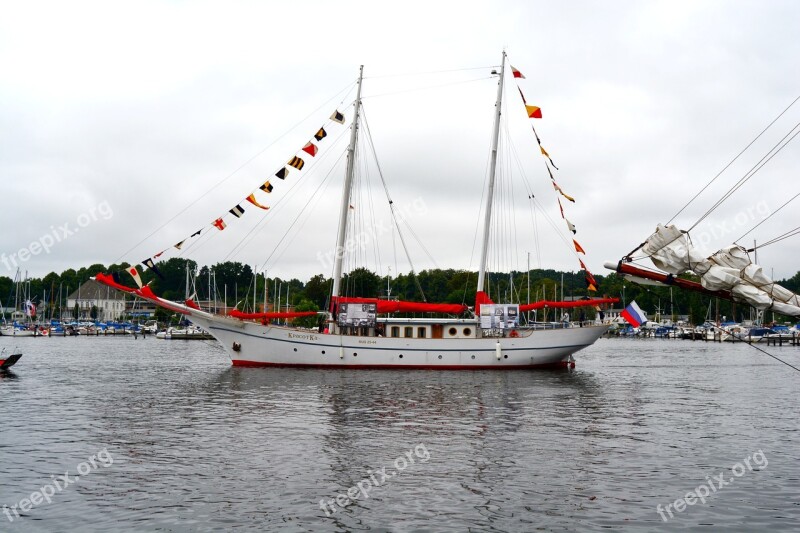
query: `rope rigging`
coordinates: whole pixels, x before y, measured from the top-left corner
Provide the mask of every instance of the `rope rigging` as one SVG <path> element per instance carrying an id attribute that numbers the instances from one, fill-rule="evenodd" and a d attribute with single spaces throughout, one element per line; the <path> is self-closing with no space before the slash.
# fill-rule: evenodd
<path id="1" fill-rule="evenodd" d="M 384 189 L 390 212 L 393 222 L 393 226 L 396 231 L 410 266 L 412 275 L 417 289 L 422 297 L 424 303 L 428 301 L 420 283 L 404 237 L 399 224 L 396 209 L 393 201 L 389 192 L 388 185 L 386 181 L 379 162 L 371 133 L 365 111 L 362 116 L 365 128 L 366 136 L 373 155 L 380 179 Z M 434 264 L 435 262 L 428 251 L 421 242 L 410 226 L 406 223 L 418 243 Z"/>
<path id="2" fill-rule="evenodd" d="M 800 132 L 800 122 L 798 122 L 783 138 L 770 149 L 764 157 L 760 160 L 735 184 L 704 214 L 690 227 L 688 231 L 692 230 L 698 225 L 737 191 L 771 160 L 775 156 L 783 150 Z"/>
<path id="3" fill-rule="evenodd" d="M 741 240 L 748 235 L 762 224 L 779 212 L 785 207 L 799 196 L 800 196 L 800 193 L 798 193 L 782 205 L 777 209 L 771 213 L 760 222 L 737 239 L 734 242 L 740 241 Z"/>
<path id="4" fill-rule="evenodd" d="M 743 154 L 768 130 L 800 99 L 799 95 L 780 113 L 745 147 L 724 167 L 674 215 L 669 219 L 665 225 L 668 225 L 672 222 L 711 185 Z"/>
<path id="5" fill-rule="evenodd" d="M 285 131 L 230 173 L 212 186 L 199 196 L 193 200 L 176 214 L 159 226 L 137 243 L 118 257 L 113 263 L 117 263 L 130 254 L 141 245 L 200 201 L 250 164 L 270 148 L 297 128 L 317 113 L 324 107 L 328 105 L 343 93 L 345 93 L 340 102 L 340 104 L 344 101 L 355 86 L 355 82 L 350 82 L 346 86 L 320 105 L 305 117 Z"/>

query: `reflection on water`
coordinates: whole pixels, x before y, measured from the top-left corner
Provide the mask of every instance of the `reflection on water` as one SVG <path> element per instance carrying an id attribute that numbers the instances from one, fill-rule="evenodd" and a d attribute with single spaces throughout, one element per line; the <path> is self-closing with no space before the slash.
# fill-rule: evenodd
<path id="1" fill-rule="evenodd" d="M 0 411 L 4 417 L 0 438 L 0 504 L 11 506 L 105 447 L 115 457 L 113 466 L 96 471 L 10 523 L 0 514 L 1 531 L 104 530 L 110 529 L 161 530 L 451 531 L 478 530 L 518 531 L 641 528 L 690 529 L 705 524 L 746 529 L 790 529 L 798 518 L 797 377 L 748 347 L 674 341 L 604 340 L 578 355 L 577 370 L 556 372 L 428 371 L 358 371 L 231 368 L 222 350 L 212 343 L 112 338 L 31 339 L 15 372 L 0 375 Z M 711 497 L 706 505 L 689 507 L 665 525 L 656 511 L 760 448 L 769 460 L 769 467 L 746 475 Z M 414 464 L 358 500 L 326 517 L 318 502 L 334 498 L 420 443 L 430 452 L 430 461 Z M 784 351 L 783 356 L 797 363 L 800 350 Z"/>

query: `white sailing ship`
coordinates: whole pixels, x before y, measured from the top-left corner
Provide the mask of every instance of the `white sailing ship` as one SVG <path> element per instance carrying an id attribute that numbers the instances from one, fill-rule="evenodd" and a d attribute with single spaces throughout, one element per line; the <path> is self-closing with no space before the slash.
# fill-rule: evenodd
<path id="1" fill-rule="evenodd" d="M 350 298 L 342 295 L 343 253 L 335 254 L 330 310 L 321 313 L 327 326 L 318 331 L 268 323 L 270 319 L 298 316 L 302 313 L 233 313 L 223 315 L 201 310 L 190 301 L 181 303 L 158 298 L 147 285 L 139 289 L 125 288 L 108 275 L 97 275 L 97 280 L 119 289 L 134 293 L 163 307 L 182 314 L 215 337 L 227 351 L 234 365 L 351 368 L 464 369 L 520 369 L 574 366 L 573 354 L 597 341 L 608 328 L 603 325 L 586 324 L 582 328 L 559 323 L 519 325 L 519 316 L 527 308 L 518 304 L 495 304 L 486 296 L 487 254 L 489 247 L 504 81 L 506 74 L 506 53 L 499 74 L 490 168 L 486 191 L 475 308 L 460 305 L 389 301 L 370 298 Z M 340 206 L 336 251 L 344 251 L 351 208 L 351 197 L 361 105 L 362 66 L 359 76 L 348 149 L 346 171 Z M 397 312 L 448 315 L 441 318 L 397 318 L 389 315 Z M 599 299 L 575 304 L 594 307 Z"/>

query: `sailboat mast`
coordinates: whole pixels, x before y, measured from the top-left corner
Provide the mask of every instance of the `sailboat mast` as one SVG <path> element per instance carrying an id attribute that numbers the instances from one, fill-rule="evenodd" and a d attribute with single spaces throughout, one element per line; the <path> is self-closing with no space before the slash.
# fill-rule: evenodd
<path id="1" fill-rule="evenodd" d="M 495 117 L 489 174 L 488 188 L 486 196 L 485 211 L 482 245 L 478 277 L 477 290 L 484 291 L 486 267 L 492 212 L 493 197 L 495 181 L 501 112 L 503 90 L 504 84 L 504 74 L 506 54 L 503 50 L 496 104 Z"/>
<path id="2" fill-rule="evenodd" d="M 332 293 L 332 297 L 338 297 L 340 293 L 344 250 L 349 212 L 349 208 L 353 177 L 355 165 L 355 153 L 357 137 L 359 116 L 361 101 L 360 99 L 363 75 L 363 65 L 361 64 L 359 73 L 357 93 L 355 101 L 355 107 L 349 146 L 345 179 L 340 209 L 337 243 L 335 250 L 335 258 Z"/>

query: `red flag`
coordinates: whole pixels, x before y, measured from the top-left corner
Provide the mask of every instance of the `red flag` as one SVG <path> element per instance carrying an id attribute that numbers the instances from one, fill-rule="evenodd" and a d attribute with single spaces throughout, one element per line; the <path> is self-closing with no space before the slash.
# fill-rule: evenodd
<path id="1" fill-rule="evenodd" d="M 587 268 L 581 259 L 579 257 L 579 262 L 582 269 L 587 271 L 588 273 L 588 269 Z"/>
<path id="2" fill-rule="evenodd" d="M 558 203 L 560 210 L 561 215 L 565 220 L 565 217 L 562 204 L 561 203 L 559 198 L 557 198 Z"/>
<path id="3" fill-rule="evenodd" d="M 573 241 L 576 252 L 586 254 L 586 253 L 579 243 L 575 240 L 573 238 Z"/>
<path id="4" fill-rule="evenodd" d="M 317 154 L 318 150 L 317 146 L 310 142 L 309 142 L 301 149 L 313 157 Z"/>
<path id="5" fill-rule="evenodd" d="M 226 223 L 221 219 L 223 218 L 218 218 L 218 219 L 214 221 L 213 226 L 217 228 L 217 229 L 221 231 L 225 229 L 226 227 Z"/>
<path id="6" fill-rule="evenodd" d="M 524 75 L 518 70 L 512 66 L 510 66 L 512 73 L 514 78 L 517 78 L 526 79 Z"/>

